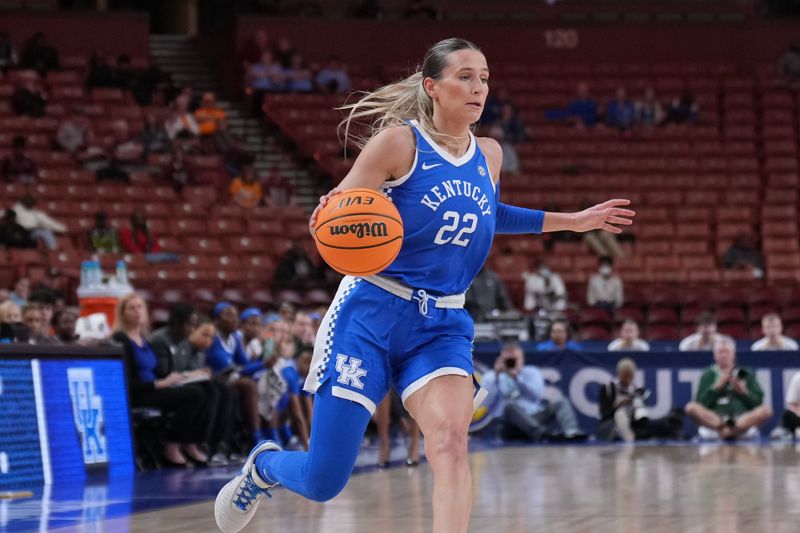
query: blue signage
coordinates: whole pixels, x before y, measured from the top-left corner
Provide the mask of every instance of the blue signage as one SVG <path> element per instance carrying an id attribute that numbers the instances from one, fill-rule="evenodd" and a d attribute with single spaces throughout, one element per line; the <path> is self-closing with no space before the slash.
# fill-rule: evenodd
<path id="1" fill-rule="evenodd" d="M 0 360 L 0 490 L 9 490 L 43 483 L 44 478 L 33 374 L 30 360 Z"/>

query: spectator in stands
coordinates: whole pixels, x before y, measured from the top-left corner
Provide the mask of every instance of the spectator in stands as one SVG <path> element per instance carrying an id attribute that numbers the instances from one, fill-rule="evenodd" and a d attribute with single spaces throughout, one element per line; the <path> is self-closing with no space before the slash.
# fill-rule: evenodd
<path id="1" fill-rule="evenodd" d="M 237 331 L 239 320 L 237 309 L 228 302 L 218 302 L 212 312 L 212 317 L 215 321 L 217 333 L 211 346 L 207 351 L 207 363 L 219 380 L 226 382 L 234 389 L 239 398 L 245 424 L 251 435 L 254 442 L 258 442 L 266 436 L 262 431 L 258 406 L 259 400 L 256 382 L 252 378 L 256 373 L 265 369 L 262 361 L 249 361 Z"/>
<path id="2" fill-rule="evenodd" d="M 190 97 L 186 94 L 181 94 L 177 96 L 172 105 L 172 110 L 165 120 L 164 127 L 170 140 L 181 139 L 191 139 L 199 135 L 200 131 L 194 116 L 189 109 L 190 103 Z"/>
<path id="3" fill-rule="evenodd" d="M 121 90 L 133 93 L 136 88 L 137 82 L 137 74 L 133 68 L 131 62 L 131 58 L 126 54 L 119 54 L 116 60 L 116 66 L 112 72 L 112 86 Z"/>
<path id="4" fill-rule="evenodd" d="M 200 107 L 194 113 L 194 117 L 197 124 L 200 136 L 211 138 L 220 132 L 227 131 L 227 123 L 225 111 L 217 105 L 215 93 L 209 91 L 202 95 Z"/>
<path id="5" fill-rule="evenodd" d="M 15 68 L 18 62 L 18 54 L 16 49 L 11 42 L 8 33 L 5 31 L 0 31 L 0 72 L 6 74 L 10 69 Z"/>
<path id="6" fill-rule="evenodd" d="M 527 141 L 528 137 L 525 128 L 521 115 L 517 112 L 513 105 L 507 103 L 502 106 L 500 118 L 495 124 L 503 130 L 503 139 L 510 143 L 519 143 Z"/>
<path id="7" fill-rule="evenodd" d="M 439 11 L 434 7 L 425 3 L 421 0 L 410 0 L 403 12 L 403 17 L 406 19 L 435 19 L 439 18 Z"/>
<path id="8" fill-rule="evenodd" d="M 170 417 L 171 422 L 166 431 L 166 440 L 163 452 L 166 459 L 171 465 L 185 467 L 188 461 L 186 455 L 199 462 L 205 463 L 207 458 L 198 445 L 203 440 L 206 428 L 204 422 L 208 417 L 205 398 L 200 388 L 184 385 L 185 377 L 174 371 L 164 375 L 158 374 L 158 358 L 147 337 L 149 326 L 147 308 L 141 297 L 134 293 L 120 298 L 116 313 L 113 340 L 122 346 L 125 353 L 132 406 L 137 407 L 149 407 L 158 409 Z"/>
<path id="9" fill-rule="evenodd" d="M 146 215 L 143 210 L 137 209 L 132 214 L 130 218 L 131 228 L 123 228 L 120 233 L 120 240 L 123 250 L 127 253 L 155 253 L 161 251 L 156 234 L 150 229 L 146 219 Z"/>
<path id="10" fill-rule="evenodd" d="M 56 70 L 60 70 L 60 65 L 58 52 L 51 46 L 47 42 L 45 35 L 40 32 L 33 35 L 33 36 L 22 53 L 20 61 L 20 68 L 36 70 L 43 78 L 48 71 Z"/>
<path id="11" fill-rule="evenodd" d="M 89 60 L 88 72 L 85 81 L 86 86 L 90 89 L 99 88 L 108 88 L 114 86 L 114 78 L 113 69 L 108 64 L 107 59 L 104 55 L 97 52 L 93 52 Z"/>
<path id="12" fill-rule="evenodd" d="M 29 232 L 17 222 L 17 217 L 15 211 L 9 208 L 4 211 L 3 217 L 0 221 L 0 246 L 10 249 L 13 248 L 25 249 L 36 248 L 36 242 Z"/>
<path id="13" fill-rule="evenodd" d="M 638 323 L 631 319 L 626 319 L 621 326 L 619 337 L 611 342 L 606 349 L 609 351 L 650 351 L 649 343 L 640 338 L 640 331 Z"/>
<path id="14" fill-rule="evenodd" d="M 295 50 L 290 40 L 285 36 L 279 37 L 279 39 L 275 49 L 276 58 L 283 69 L 288 69 L 291 65 L 292 56 L 295 54 Z"/>
<path id="15" fill-rule="evenodd" d="M 206 350 L 212 345 L 216 331 L 212 320 L 198 317 L 190 303 L 175 303 L 170 308 L 168 324 L 151 335 L 150 342 L 158 360 L 157 369 L 159 374 L 180 373 L 190 385 L 185 385 L 199 388 L 206 403 L 208 418 L 204 420 L 205 434 L 202 442 L 207 444 L 213 455 L 208 464 L 219 464 L 225 462 L 224 456 L 218 450 L 220 444 L 228 434 L 233 413 L 233 393 L 224 383 L 209 379 L 212 372 L 206 364 Z"/>
<path id="16" fill-rule="evenodd" d="M 80 339 L 76 332 L 76 324 L 80 314 L 74 308 L 67 308 L 60 311 L 54 312 L 52 324 L 55 332 L 55 337 L 58 342 L 62 344 L 73 344 L 78 343 Z"/>
<path id="17" fill-rule="evenodd" d="M 34 118 L 40 118 L 45 117 L 47 101 L 47 94 L 40 86 L 37 80 L 33 78 L 28 77 L 23 80 L 22 85 L 17 86 L 11 96 L 11 107 L 15 114 L 21 116 L 28 116 Z"/>
<path id="18" fill-rule="evenodd" d="M 547 314 L 564 311 L 567 306 L 567 294 L 565 285 L 560 275 L 550 269 L 545 258 L 541 257 L 535 261 L 535 267 L 532 272 L 523 272 L 524 286 L 524 307 L 525 311 L 544 310 Z"/>
<path id="19" fill-rule="evenodd" d="M 570 339 L 570 327 L 568 322 L 564 320 L 556 320 L 551 325 L 548 340 L 538 343 L 536 347 L 536 351 L 560 351 L 569 350 L 576 351 L 581 350 L 581 345 L 577 342 Z"/>
<path id="20" fill-rule="evenodd" d="M 13 324 L 22 323 L 22 315 L 20 307 L 12 301 L 10 300 L 0 304 L 0 323 Z"/>
<path id="21" fill-rule="evenodd" d="M 254 113 L 260 114 L 264 95 L 269 92 L 279 92 L 284 90 L 286 81 L 284 71 L 279 61 L 275 58 L 275 54 L 271 50 L 267 50 L 262 53 L 260 61 L 251 65 L 248 70 L 246 77 L 246 84 L 249 89 L 253 99 L 252 106 Z"/>
<path id="22" fill-rule="evenodd" d="M 694 97 L 690 92 L 684 91 L 679 98 L 672 101 L 668 109 L 667 114 L 666 123 L 682 125 L 689 124 L 695 124 L 699 117 L 699 105 L 695 102 Z"/>
<path id="23" fill-rule="evenodd" d="M 159 122 L 156 116 L 153 112 L 145 112 L 145 120 L 144 127 L 138 136 L 143 149 L 142 158 L 145 162 L 150 154 L 161 154 L 169 152 L 172 148 L 171 141 L 169 136 L 163 124 Z"/>
<path id="24" fill-rule="evenodd" d="M 786 408 L 782 416 L 782 426 L 792 437 L 796 439 L 800 438 L 800 372 L 796 372 L 792 377 L 787 388 L 786 397 Z"/>
<path id="25" fill-rule="evenodd" d="M 722 258 L 723 267 L 727 269 L 752 269 L 753 277 L 757 279 L 763 278 L 765 268 L 764 265 L 764 260 L 759 248 L 756 238 L 753 234 L 743 234 L 738 236 L 725 253 Z"/>
<path id="26" fill-rule="evenodd" d="M 191 186 L 196 184 L 193 171 L 186 159 L 184 149 L 177 145 L 173 147 L 172 158 L 165 171 L 166 178 L 176 192 L 180 193 L 186 186 Z"/>
<path id="27" fill-rule="evenodd" d="M 780 84 L 793 90 L 797 90 L 800 85 L 800 42 L 794 42 L 783 55 L 779 61 L 777 68 L 778 80 Z"/>
<path id="28" fill-rule="evenodd" d="M 92 132 L 89 120 L 86 118 L 83 106 L 79 105 L 75 105 L 71 107 L 71 111 L 60 124 L 56 134 L 55 141 L 58 147 L 81 159 L 79 154 L 88 148 L 92 140 Z"/>
<path id="29" fill-rule="evenodd" d="M 612 312 L 623 305 L 624 301 L 623 286 L 621 278 L 613 272 L 613 259 L 606 257 L 602 257 L 599 261 L 599 267 L 598 272 L 591 277 L 587 289 L 587 304 L 590 306 L 603 308 Z"/>
<path id="30" fill-rule="evenodd" d="M 9 300 L 9 293 L 8 289 L 0 288 L 0 304 L 4 303 Z"/>
<path id="31" fill-rule="evenodd" d="M 11 152 L 2 162 L 2 177 L 7 182 L 15 182 L 27 185 L 33 185 L 37 183 L 39 179 L 39 172 L 36 164 L 26 153 L 26 147 L 27 143 L 25 138 L 21 136 L 15 136 L 12 141 Z"/>
<path id="32" fill-rule="evenodd" d="M 233 201 L 242 207 L 250 209 L 257 206 L 261 203 L 263 196 L 263 192 L 261 184 L 257 177 L 252 162 L 247 162 L 242 167 L 241 176 L 235 178 L 231 183 L 229 187 L 229 192 Z"/>
<path id="33" fill-rule="evenodd" d="M 251 65 L 260 61 L 263 53 L 272 49 L 272 45 L 267 30 L 260 29 L 256 31 L 253 37 L 246 42 L 240 54 L 244 73 L 247 72 Z"/>
<path id="34" fill-rule="evenodd" d="M 484 265 L 467 292 L 465 307 L 477 322 L 507 311 L 514 311 L 514 306 L 508 294 L 504 283 L 496 273 Z"/>
<path id="35" fill-rule="evenodd" d="M 240 320 L 241 327 L 239 331 L 246 354 L 249 361 L 258 360 L 262 360 L 264 353 L 264 344 L 261 338 L 262 334 L 262 328 L 261 323 L 263 315 L 259 309 L 252 307 L 246 309 L 241 313 Z"/>
<path id="36" fill-rule="evenodd" d="M 636 110 L 633 102 L 627 98 L 625 87 L 618 87 L 615 94 L 615 98 L 607 103 L 605 114 L 605 122 L 608 126 L 618 129 L 622 131 L 626 131 L 633 127 L 636 119 Z"/>
<path id="37" fill-rule="evenodd" d="M 50 335 L 50 324 L 45 322 L 42 308 L 36 304 L 29 303 L 21 309 L 22 319 L 23 323 L 29 328 L 30 332 L 29 343 L 36 345 L 42 345 L 57 344 L 56 339 Z"/>
<path id="38" fill-rule="evenodd" d="M 30 280 L 26 277 L 20 277 L 15 283 L 13 292 L 8 295 L 8 298 L 20 307 L 25 305 L 30 295 Z"/>
<path id="39" fill-rule="evenodd" d="M 43 318 L 42 333 L 50 337 L 52 320 L 56 305 L 58 300 L 58 296 L 54 290 L 48 287 L 40 286 L 31 292 L 28 299 L 28 304 L 38 306 L 42 312 Z"/>
<path id="40" fill-rule="evenodd" d="M 501 126 L 492 126 L 489 131 L 488 136 L 494 139 L 500 144 L 502 151 L 502 162 L 501 171 L 504 176 L 513 176 L 519 173 L 519 158 L 516 150 L 512 142 L 505 140 L 505 133 Z"/>
<path id="41" fill-rule="evenodd" d="M 262 339 L 262 359 L 267 362 L 278 356 L 278 350 L 281 344 L 292 339 L 291 325 L 287 321 L 281 318 L 275 318 L 267 323 L 266 327 L 263 328 Z"/>
<path id="42" fill-rule="evenodd" d="M 679 351 L 712 351 L 716 341 L 723 337 L 717 331 L 717 324 L 714 315 L 710 312 L 704 312 L 697 317 L 696 324 L 696 333 L 689 335 L 680 342 L 679 347 Z"/>
<path id="43" fill-rule="evenodd" d="M 302 56 L 298 53 L 294 53 L 291 58 L 289 68 L 285 69 L 285 73 L 287 84 L 287 89 L 291 92 L 310 92 L 314 90 L 313 76 L 311 71 L 306 65 Z"/>
<path id="44" fill-rule="evenodd" d="M 481 117 L 480 122 L 482 126 L 492 126 L 500 119 L 504 105 L 513 105 L 509 91 L 503 87 L 495 92 L 493 92 L 487 97 Z"/>
<path id="45" fill-rule="evenodd" d="M 589 91 L 588 83 L 580 82 L 577 87 L 577 92 L 576 97 L 571 103 L 568 108 L 568 115 L 570 120 L 575 126 L 580 128 L 587 127 L 594 127 L 598 120 L 598 106 L 596 101 L 591 98 Z"/>
<path id="46" fill-rule="evenodd" d="M 293 240 L 289 249 L 281 258 L 277 266 L 275 274 L 275 286 L 283 288 L 291 288 L 301 290 L 305 290 L 316 285 L 321 278 L 320 269 L 311 259 L 303 247 L 302 241 L 298 240 Z"/>
<path id="47" fill-rule="evenodd" d="M 613 259 L 619 259 L 624 257 L 624 253 L 617 240 L 616 235 L 609 232 L 597 230 L 587 232 L 583 233 L 583 240 L 592 251 L 599 257 L 609 257 Z M 582 200 L 583 209 L 591 207 L 594 203 L 587 200 Z"/>
<path id="48" fill-rule="evenodd" d="M 636 102 L 636 120 L 639 125 L 646 127 L 656 127 L 661 125 L 665 119 L 665 115 L 663 107 L 656 97 L 653 87 L 647 87 L 644 92 L 642 99 Z"/>
<path id="49" fill-rule="evenodd" d="M 57 221 L 42 211 L 36 208 L 36 202 L 32 195 L 26 194 L 21 201 L 17 203 L 12 207 L 17 216 L 17 220 L 19 224 L 29 231 L 33 238 L 40 241 L 50 250 L 55 250 L 57 247 L 57 242 L 54 233 L 64 233 L 67 229 L 65 225 Z"/>
<path id="50" fill-rule="evenodd" d="M 343 93 L 351 91 L 351 81 L 345 67 L 335 55 L 329 56 L 325 67 L 320 70 L 315 79 L 315 83 L 319 91 L 326 93 Z"/>
<path id="51" fill-rule="evenodd" d="M 635 362 L 627 357 L 619 361 L 617 365 L 617 377 L 611 382 L 600 387 L 599 397 L 600 423 L 597 430 L 597 440 L 611 441 L 621 439 L 628 442 L 656 437 L 663 438 L 677 438 L 683 426 L 683 416 L 679 409 L 674 409 L 667 418 L 652 420 L 643 402 L 649 397 L 649 391 L 643 387 L 636 387 L 634 383 L 636 368 Z"/>
<path id="52" fill-rule="evenodd" d="M 280 208 L 295 205 L 295 199 L 293 195 L 293 189 L 291 183 L 284 176 L 278 175 L 274 175 L 265 181 L 266 191 L 264 198 L 265 206 Z"/>
<path id="53" fill-rule="evenodd" d="M 732 440 L 744 435 L 753 428 L 758 428 L 772 417 L 772 410 L 770 406 L 762 403 L 764 395 L 752 369 L 736 366 L 735 344 L 732 339 L 724 337 L 717 340 L 713 347 L 715 364 L 708 368 L 701 377 L 695 401 L 686 405 L 685 412 L 699 425 L 712 431 L 700 431 L 701 437 L 718 436 L 723 439 Z"/>
<path id="54" fill-rule="evenodd" d="M 768 313 L 762 317 L 761 324 L 764 337 L 754 342 L 751 347 L 751 351 L 796 351 L 800 349 L 796 341 L 788 337 L 782 335 L 783 329 L 783 325 L 780 316 L 775 313 Z"/>
<path id="55" fill-rule="evenodd" d="M 286 446 L 293 445 L 292 441 L 297 440 L 302 449 L 307 450 L 309 441 L 309 422 L 306 418 L 302 400 L 303 393 L 302 384 L 297 366 L 297 358 L 298 353 L 295 343 L 288 341 L 279 347 L 279 358 L 275 361 L 274 370 L 283 380 L 287 385 L 285 394 L 278 403 L 279 418 L 277 422 L 277 427 L 279 431 L 279 439 Z M 292 438 L 296 435 L 297 439 Z"/>
<path id="56" fill-rule="evenodd" d="M 118 253 L 120 249 L 119 237 L 116 230 L 109 224 L 107 214 L 105 211 L 100 211 L 95 214 L 95 223 L 93 228 L 88 231 L 87 238 L 90 250 L 97 253 Z"/>
<path id="57" fill-rule="evenodd" d="M 101 181 L 118 181 L 130 185 L 130 172 L 139 167 L 144 152 L 144 148 L 138 137 L 130 135 L 127 123 L 123 120 L 118 120 L 113 123 L 113 138 L 110 152 L 104 165 L 96 171 L 96 180 Z"/>
<path id="58" fill-rule="evenodd" d="M 580 430 L 574 409 L 566 399 L 562 397 L 554 401 L 545 400 L 545 381 L 539 369 L 532 365 L 525 365 L 523 350 L 518 343 L 507 343 L 503 347 L 491 370 L 483 374 L 480 384 L 488 393 L 483 405 L 489 410 L 488 414 L 502 439 L 521 439 L 537 442 L 547 437 L 556 439 L 585 440 L 587 436 Z M 550 426 L 556 427 L 556 435 L 547 435 Z"/>
<path id="59" fill-rule="evenodd" d="M 296 347 L 294 354 L 296 356 L 304 349 L 313 348 L 315 341 L 315 334 L 312 320 L 309 314 L 304 312 L 296 312 L 291 329 L 292 337 Z"/>

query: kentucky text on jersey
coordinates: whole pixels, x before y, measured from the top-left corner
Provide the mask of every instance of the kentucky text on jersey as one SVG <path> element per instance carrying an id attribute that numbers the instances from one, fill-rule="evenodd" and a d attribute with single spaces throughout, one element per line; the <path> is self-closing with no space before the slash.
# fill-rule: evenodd
<path id="1" fill-rule="evenodd" d="M 427 193 L 423 196 L 421 203 L 435 212 L 447 199 L 459 196 L 469 197 L 477 203 L 482 215 L 491 215 L 491 209 L 490 198 L 483 194 L 480 188 L 467 181 L 457 180 L 442 181 L 441 186 L 435 186 L 430 189 L 431 193 L 437 200 L 433 200 Z"/>

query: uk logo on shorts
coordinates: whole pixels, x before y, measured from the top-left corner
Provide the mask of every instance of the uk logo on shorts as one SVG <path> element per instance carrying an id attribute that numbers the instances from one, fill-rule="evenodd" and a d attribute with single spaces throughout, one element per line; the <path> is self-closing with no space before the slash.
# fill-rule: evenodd
<path id="1" fill-rule="evenodd" d="M 361 368 L 362 360 L 342 354 L 338 354 L 336 360 L 335 368 L 339 375 L 336 381 L 342 384 L 351 386 L 358 389 L 364 389 L 364 384 L 361 379 L 367 375 L 367 371 Z"/>

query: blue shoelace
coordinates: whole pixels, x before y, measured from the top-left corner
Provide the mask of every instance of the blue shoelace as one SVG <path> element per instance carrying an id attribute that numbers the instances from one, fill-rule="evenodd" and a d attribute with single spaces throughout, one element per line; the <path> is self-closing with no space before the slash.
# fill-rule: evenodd
<path id="1" fill-rule="evenodd" d="M 252 478 L 248 475 L 245 479 L 244 483 L 239 490 L 237 497 L 233 503 L 243 512 L 247 512 L 254 501 L 256 501 L 261 494 L 266 494 L 270 499 L 272 496 L 268 490 L 259 488 L 252 480 Z"/>

